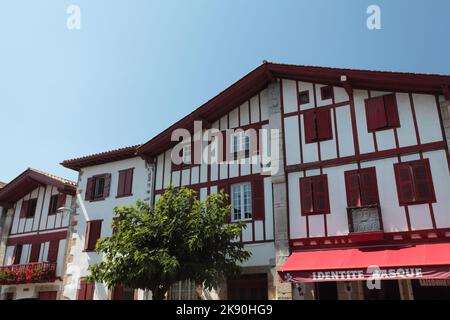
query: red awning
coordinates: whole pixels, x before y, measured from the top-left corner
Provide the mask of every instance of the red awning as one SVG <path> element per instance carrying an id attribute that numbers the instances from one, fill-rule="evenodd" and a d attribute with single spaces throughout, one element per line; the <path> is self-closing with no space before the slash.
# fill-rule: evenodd
<path id="1" fill-rule="evenodd" d="M 450 243 L 442 243 L 440 244 L 428 244 L 409 246 L 347 249 L 316 251 L 294 252 L 287 260 L 278 271 L 282 281 L 303 282 L 348 281 L 355 281 L 369 279 L 393 280 L 406 279 L 450 279 Z"/>

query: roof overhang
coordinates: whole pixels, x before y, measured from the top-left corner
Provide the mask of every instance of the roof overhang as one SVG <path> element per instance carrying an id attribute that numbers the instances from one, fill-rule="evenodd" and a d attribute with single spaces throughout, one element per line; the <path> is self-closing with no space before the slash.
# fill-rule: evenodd
<path id="1" fill-rule="evenodd" d="M 29 168 L 9 183 L 0 189 L 0 205 L 6 207 L 10 207 L 18 200 L 39 186 L 43 186 L 50 185 L 56 188 L 59 192 L 72 195 L 76 195 L 76 183 L 72 181 L 60 178 L 34 169 Z"/>
<path id="2" fill-rule="evenodd" d="M 270 83 L 279 78 L 318 83 L 343 87 L 348 91 L 355 89 L 367 89 L 384 91 L 412 92 L 444 95 L 450 88 L 450 76 L 444 75 L 421 74 L 393 72 L 359 70 L 282 64 L 264 63 L 219 94 L 144 144 L 137 148 L 137 155 L 155 156 L 174 146 L 177 142 L 171 140 L 172 131 L 178 128 L 184 128 L 192 132 L 194 120 L 205 120 L 212 123 L 261 91 Z"/>
<path id="3" fill-rule="evenodd" d="M 136 146 L 132 146 L 109 151 L 95 154 L 73 159 L 63 161 L 60 164 L 65 167 L 73 170 L 78 171 L 82 168 L 111 162 L 123 160 L 131 158 L 136 157 L 136 151 L 139 145 L 134 145 Z"/>

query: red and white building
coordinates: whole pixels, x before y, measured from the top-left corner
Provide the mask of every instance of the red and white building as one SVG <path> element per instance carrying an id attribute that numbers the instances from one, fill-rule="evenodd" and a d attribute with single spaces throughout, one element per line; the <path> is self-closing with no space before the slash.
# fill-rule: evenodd
<path id="1" fill-rule="evenodd" d="M 2 232 L 0 247 L 1 260 L 0 273 L 1 299 L 36 299 L 53 300 L 58 299 L 62 288 L 62 278 L 64 271 L 64 259 L 66 248 L 70 217 L 69 213 L 73 198 L 76 192 L 76 183 L 56 176 L 33 169 L 28 169 L 0 189 L 0 204 L 4 209 L 4 214 L 1 218 Z"/>

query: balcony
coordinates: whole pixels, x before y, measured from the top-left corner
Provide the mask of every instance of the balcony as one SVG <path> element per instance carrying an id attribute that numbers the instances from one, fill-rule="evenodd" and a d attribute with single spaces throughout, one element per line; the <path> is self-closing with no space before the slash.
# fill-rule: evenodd
<path id="1" fill-rule="evenodd" d="M 26 284 L 31 283 L 39 283 L 54 282 L 56 278 L 56 263 L 42 262 L 35 263 L 22 264 L 0 267 L 0 285 Z"/>

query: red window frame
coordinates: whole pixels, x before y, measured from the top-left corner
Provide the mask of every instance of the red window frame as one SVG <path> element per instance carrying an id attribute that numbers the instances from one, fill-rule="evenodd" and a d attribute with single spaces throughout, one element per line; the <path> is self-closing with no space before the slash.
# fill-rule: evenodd
<path id="1" fill-rule="evenodd" d="M 436 202 L 436 198 L 432 176 L 431 172 L 429 159 L 422 159 L 420 160 L 394 164 L 394 169 L 396 181 L 398 198 L 400 206 L 431 203 Z M 428 193 L 426 196 L 423 192 Z"/>
<path id="2" fill-rule="evenodd" d="M 328 188 L 328 178 L 326 174 L 321 175 L 308 177 L 300 178 L 299 182 L 300 190 L 300 198 L 301 212 L 303 216 L 309 215 L 328 214 L 330 213 L 329 191 Z"/>
<path id="3" fill-rule="evenodd" d="M 54 215 L 58 213 L 57 210 L 62 207 L 64 207 L 66 200 L 66 195 L 61 193 L 60 194 L 56 194 L 51 196 L 50 201 L 48 215 Z"/>
<path id="4" fill-rule="evenodd" d="M 398 112 L 398 108 L 395 94 L 390 94 L 366 99 L 365 104 L 366 117 L 368 132 L 375 132 L 380 131 L 387 130 L 400 127 L 400 122 Z"/>
<path id="5" fill-rule="evenodd" d="M 90 252 L 95 251 L 95 248 L 97 241 L 101 236 L 101 229 L 102 221 L 104 220 L 90 220 L 92 221 L 87 221 L 86 229 L 85 244 L 84 251 L 86 252 Z"/>
<path id="6" fill-rule="evenodd" d="M 321 99 L 322 101 L 325 100 L 333 99 L 334 95 L 334 91 L 333 86 L 324 86 L 320 88 L 321 95 Z"/>
<path id="7" fill-rule="evenodd" d="M 373 168 L 367 168 L 348 171 L 345 172 L 346 191 L 347 199 L 347 206 L 350 208 L 379 204 L 379 196 L 377 183 L 376 168 L 372 167 Z"/>
<path id="8" fill-rule="evenodd" d="M 306 91 L 300 91 L 298 94 L 298 102 L 300 106 L 306 104 L 310 103 L 310 97 L 309 90 L 304 90 Z M 305 98 L 305 101 L 302 101 L 302 98 Z"/>
<path id="9" fill-rule="evenodd" d="M 86 187 L 85 200 L 90 201 L 100 201 L 104 200 L 108 197 L 109 197 L 111 181 L 111 174 L 107 173 L 103 174 L 101 174 L 90 177 L 87 181 Z M 98 179 L 100 179 L 102 178 L 104 179 L 103 192 L 100 196 L 95 197 L 95 184 L 97 183 Z"/>
<path id="10" fill-rule="evenodd" d="M 304 124 L 305 144 L 314 143 L 333 139 L 332 125 L 331 120 L 331 108 L 318 108 L 306 111 L 303 116 L 304 118 Z"/>
<path id="11" fill-rule="evenodd" d="M 134 168 L 128 168 L 130 169 L 120 170 L 119 173 L 118 185 L 117 194 L 116 198 L 123 197 L 132 196 L 132 186 L 133 182 Z"/>

